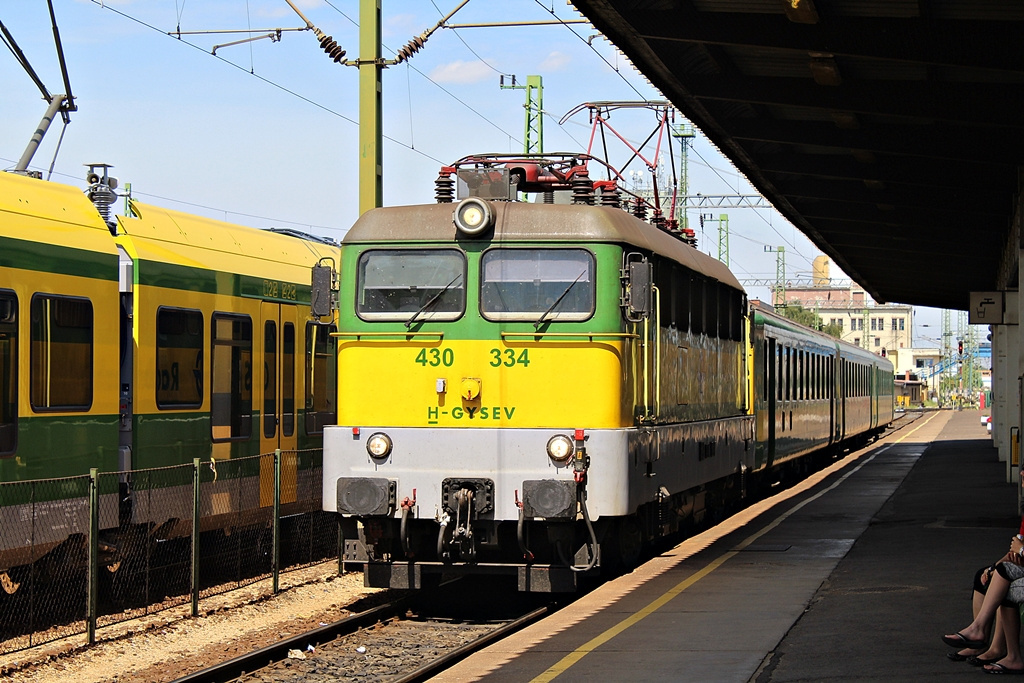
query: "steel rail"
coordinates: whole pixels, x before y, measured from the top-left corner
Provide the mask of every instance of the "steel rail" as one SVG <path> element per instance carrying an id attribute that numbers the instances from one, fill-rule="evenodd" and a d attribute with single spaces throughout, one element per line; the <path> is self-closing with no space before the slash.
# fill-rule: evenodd
<path id="1" fill-rule="evenodd" d="M 316 646 L 335 639 L 340 635 L 351 633 L 390 617 L 397 616 L 412 596 L 404 596 L 393 602 L 364 611 L 333 623 L 278 642 L 176 679 L 171 683 L 221 683 L 236 679 L 247 673 L 251 673 L 279 661 L 286 659 L 288 651 L 295 649 L 305 650 L 308 645 Z"/>
<path id="2" fill-rule="evenodd" d="M 509 623 L 490 631 L 476 639 L 422 666 L 401 678 L 395 679 L 395 683 L 415 683 L 426 680 L 450 667 L 494 642 L 508 636 L 550 613 L 551 607 L 541 607 Z"/>

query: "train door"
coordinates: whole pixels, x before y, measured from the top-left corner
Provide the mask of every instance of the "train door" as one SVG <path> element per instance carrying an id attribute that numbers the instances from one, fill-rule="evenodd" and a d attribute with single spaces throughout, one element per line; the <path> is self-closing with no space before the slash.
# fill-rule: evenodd
<path id="1" fill-rule="evenodd" d="M 766 338 L 767 351 L 765 355 L 766 375 L 765 397 L 767 405 L 768 416 L 767 453 L 767 462 L 769 466 L 774 462 L 775 456 L 776 412 L 779 394 L 777 388 L 779 378 L 777 373 L 778 365 L 776 358 L 778 353 L 775 338 Z"/>
<path id="2" fill-rule="evenodd" d="M 849 386 L 849 374 L 848 361 L 840 358 L 838 366 L 839 374 L 837 404 L 838 415 L 837 426 L 838 430 L 837 437 L 837 442 L 842 441 L 846 433 L 846 411 Z"/>
<path id="3" fill-rule="evenodd" d="M 262 342 L 262 363 L 263 375 L 257 398 L 260 409 L 260 453 L 271 454 L 277 449 L 281 449 L 281 503 L 295 502 L 297 473 L 296 376 L 297 321 L 298 316 L 296 307 L 291 305 L 261 302 L 260 334 Z M 265 507 L 273 503 L 274 466 L 272 457 L 263 457 L 260 468 L 260 504 Z"/>

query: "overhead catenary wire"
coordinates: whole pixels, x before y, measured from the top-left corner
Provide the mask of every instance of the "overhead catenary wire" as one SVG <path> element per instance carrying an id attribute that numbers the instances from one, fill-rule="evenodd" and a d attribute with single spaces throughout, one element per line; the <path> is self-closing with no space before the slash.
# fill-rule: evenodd
<path id="1" fill-rule="evenodd" d="M 305 102 L 323 111 L 350 123 L 358 126 L 358 121 L 329 107 L 256 73 L 250 72 L 243 67 L 217 54 L 211 54 L 204 48 L 179 37 L 175 40 L 212 57 L 245 73 L 281 91 Z M 155 26 L 104 3 L 103 0 L 89 0 L 94 4 L 98 6 L 163 35 L 167 36 L 167 33 Z M 443 161 L 419 149 L 415 149 L 404 143 L 390 136 L 384 135 L 383 138 L 436 163 L 443 165 Z"/>

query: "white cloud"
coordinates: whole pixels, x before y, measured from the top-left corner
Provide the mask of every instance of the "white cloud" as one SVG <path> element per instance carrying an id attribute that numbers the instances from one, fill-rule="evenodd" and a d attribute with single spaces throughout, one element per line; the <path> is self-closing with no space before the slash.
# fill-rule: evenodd
<path id="1" fill-rule="evenodd" d="M 540 70 L 545 72 L 561 70 L 573 60 L 567 55 L 557 51 L 552 51 L 540 65 Z"/>
<path id="2" fill-rule="evenodd" d="M 431 79 L 441 83 L 449 83 L 468 84 L 477 83 L 496 76 L 489 67 L 480 61 L 468 62 L 458 60 L 447 64 L 438 66 L 430 72 Z"/>

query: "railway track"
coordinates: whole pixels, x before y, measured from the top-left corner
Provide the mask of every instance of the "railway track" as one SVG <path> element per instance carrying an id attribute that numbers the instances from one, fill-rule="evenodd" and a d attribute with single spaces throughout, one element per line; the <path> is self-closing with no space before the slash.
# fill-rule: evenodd
<path id="1" fill-rule="evenodd" d="M 382 605 L 177 679 L 174 683 L 219 683 L 229 681 L 262 682 L 348 680 L 405 682 L 422 681 L 448 668 L 467 656 L 549 614 L 560 605 L 550 604 L 550 596 L 524 596 L 514 593 L 495 595 L 496 591 L 474 586 L 467 590 L 458 582 L 429 595 L 406 594 Z"/>
<path id="2" fill-rule="evenodd" d="M 406 682 L 425 680 L 488 645 L 551 613 L 558 605 L 540 604 L 551 600 L 551 596 L 512 593 L 496 598 L 492 587 L 476 586 L 466 591 L 462 581 L 444 586 L 432 595 L 404 594 L 387 603 L 178 679 L 174 683 L 217 683 L 234 680 L 255 683 L 290 681 L 381 680 Z M 891 427 L 891 431 L 899 431 L 913 424 L 925 414 L 919 410 L 898 414 Z"/>

